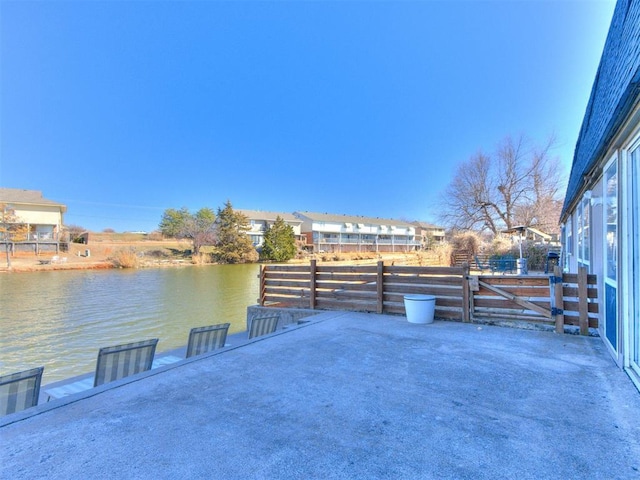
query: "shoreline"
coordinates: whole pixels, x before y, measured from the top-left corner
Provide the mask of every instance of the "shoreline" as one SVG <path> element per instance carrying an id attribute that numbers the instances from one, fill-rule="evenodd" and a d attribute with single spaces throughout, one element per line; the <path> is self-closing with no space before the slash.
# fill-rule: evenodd
<path id="1" fill-rule="evenodd" d="M 214 265 L 216 263 L 200 263 L 192 261 L 190 253 L 191 245 L 190 241 L 170 240 L 146 240 L 128 241 L 100 240 L 85 244 L 69 243 L 69 251 L 56 253 L 52 251 L 42 252 L 38 255 L 33 252 L 17 252 L 11 259 L 11 267 L 7 266 L 5 251 L 0 253 L 0 273 L 24 273 L 50 271 L 122 269 L 112 259 L 121 251 L 135 251 L 139 257 L 138 265 L 133 269 L 160 268 L 172 268 L 189 266 Z M 315 257 L 320 264 L 375 264 L 379 259 L 403 265 L 417 265 L 416 252 L 377 253 L 372 259 L 363 254 L 355 254 L 351 259 L 348 254 L 319 254 Z M 307 264 L 311 258 L 291 260 L 288 264 Z M 55 256 L 60 257 L 58 262 L 50 263 Z"/>
<path id="2" fill-rule="evenodd" d="M 19 273 L 72 270 L 100 270 L 121 268 L 116 265 L 112 259 L 119 251 L 134 250 L 141 255 L 138 268 L 160 268 L 168 266 L 192 265 L 191 261 L 185 257 L 185 253 L 190 247 L 190 243 L 179 241 L 99 241 L 88 244 L 69 244 L 69 250 L 65 252 L 46 251 L 37 255 L 33 252 L 17 252 L 11 259 L 11 267 L 7 265 L 5 252 L 0 252 L 0 273 Z M 59 258 L 58 262 L 51 263 L 55 257 Z"/>

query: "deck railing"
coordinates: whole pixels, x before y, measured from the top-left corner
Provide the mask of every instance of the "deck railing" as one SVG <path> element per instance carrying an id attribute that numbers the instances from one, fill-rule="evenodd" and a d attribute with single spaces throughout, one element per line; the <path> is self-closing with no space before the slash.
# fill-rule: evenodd
<path id="1" fill-rule="evenodd" d="M 390 266 L 380 262 L 375 265 L 341 266 L 334 265 L 318 265 L 314 259 L 308 265 L 265 265 L 260 270 L 260 306 L 269 306 L 331 310 L 362 311 L 381 313 L 405 314 L 403 299 L 405 294 L 427 294 L 436 296 L 436 317 L 467 322 L 532 322 L 554 326 L 557 332 L 563 332 L 565 325 L 579 326 L 580 334 L 589 335 L 589 328 L 598 328 L 597 278 L 582 269 L 576 274 L 562 273 L 558 266 L 552 275 L 470 275 L 468 266 L 448 267 Z"/>

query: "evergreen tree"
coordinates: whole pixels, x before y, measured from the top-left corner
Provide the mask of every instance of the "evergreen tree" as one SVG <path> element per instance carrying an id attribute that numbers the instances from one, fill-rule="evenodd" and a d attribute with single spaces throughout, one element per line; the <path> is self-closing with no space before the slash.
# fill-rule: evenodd
<path id="1" fill-rule="evenodd" d="M 285 262 L 295 257 L 296 251 L 295 236 L 293 227 L 285 223 L 281 217 L 277 216 L 275 223 L 265 231 L 264 237 L 264 241 L 260 255 L 260 260 L 268 260 L 278 262 Z"/>
<path id="2" fill-rule="evenodd" d="M 186 207 L 182 207 L 180 210 L 170 209 L 165 210 L 162 216 L 159 226 L 159 230 L 165 237 L 174 238 L 183 238 L 183 233 L 186 221 L 192 216 Z"/>
<path id="3" fill-rule="evenodd" d="M 230 201 L 227 201 L 223 209 L 218 208 L 217 217 L 217 235 L 215 256 L 217 261 L 221 263 L 243 263 L 254 262 L 258 259 L 258 255 L 247 232 L 250 228 L 249 224 L 249 220 L 244 214 L 234 211 Z"/>

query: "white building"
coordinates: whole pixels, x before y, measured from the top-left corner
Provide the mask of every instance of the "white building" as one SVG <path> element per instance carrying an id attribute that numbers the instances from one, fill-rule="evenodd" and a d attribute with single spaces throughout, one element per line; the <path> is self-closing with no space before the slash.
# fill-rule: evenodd
<path id="1" fill-rule="evenodd" d="M 275 222 L 278 217 L 282 218 L 285 223 L 293 228 L 296 239 L 301 239 L 301 227 L 302 221 L 290 213 L 274 212 L 270 212 L 255 210 L 241 210 L 236 210 L 243 214 L 249 219 L 250 229 L 247 233 L 250 237 L 253 243 L 254 247 L 259 248 L 262 246 L 264 239 L 264 234 Z"/>
<path id="2" fill-rule="evenodd" d="M 66 206 L 58 202 L 45 199 L 40 191 L 8 188 L 0 188 L 0 204 L 5 211 L 13 214 L 18 222 L 27 226 L 28 236 L 27 241 L 59 241 L 63 223 L 63 216 L 66 211 Z"/>
<path id="3" fill-rule="evenodd" d="M 312 245 L 315 252 L 406 252 L 419 249 L 421 245 L 420 239 L 416 237 L 416 226 L 408 222 L 379 218 L 308 212 L 295 212 L 294 215 L 302 221 L 302 232 L 307 238 L 307 244 Z"/>

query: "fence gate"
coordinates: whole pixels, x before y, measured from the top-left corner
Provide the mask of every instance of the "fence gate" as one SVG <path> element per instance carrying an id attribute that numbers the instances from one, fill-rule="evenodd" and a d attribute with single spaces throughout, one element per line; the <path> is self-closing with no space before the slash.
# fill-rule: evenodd
<path id="1" fill-rule="evenodd" d="M 554 325 L 557 332 L 562 334 L 565 325 L 579 326 L 581 335 L 589 335 L 589 328 L 598 328 L 597 280 L 595 275 L 588 275 L 583 267 L 577 274 L 562 273 L 561 268 L 556 266 L 551 276 L 522 276 L 482 275 L 472 278 L 470 282 L 471 293 L 470 300 L 471 315 L 473 320 L 520 321 Z"/>

